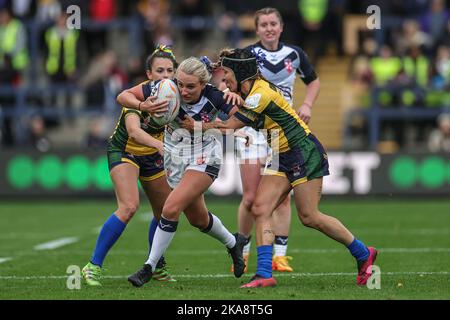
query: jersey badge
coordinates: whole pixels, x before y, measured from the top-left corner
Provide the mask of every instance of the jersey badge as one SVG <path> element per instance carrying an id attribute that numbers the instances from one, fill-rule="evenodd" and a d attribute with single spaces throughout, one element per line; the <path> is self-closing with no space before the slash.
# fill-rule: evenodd
<path id="1" fill-rule="evenodd" d="M 292 60 L 288 58 L 284 60 L 285 67 L 288 72 L 288 73 L 292 73 L 293 69 Z"/>
<path id="2" fill-rule="evenodd" d="M 260 93 L 256 93 L 256 94 L 250 96 L 246 98 L 244 103 L 244 107 L 248 109 L 255 109 L 257 108 L 259 104 L 261 99 L 261 95 Z"/>

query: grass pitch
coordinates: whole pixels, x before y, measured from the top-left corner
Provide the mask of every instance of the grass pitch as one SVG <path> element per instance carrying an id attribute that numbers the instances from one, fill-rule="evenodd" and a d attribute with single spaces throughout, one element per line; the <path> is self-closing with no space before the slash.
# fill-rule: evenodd
<path id="1" fill-rule="evenodd" d="M 356 286 L 356 264 L 347 249 L 316 231 L 302 226 L 294 214 L 292 220 L 288 254 L 294 258 L 291 262 L 295 273 L 274 273 L 279 284 L 276 288 L 253 289 L 239 289 L 240 285 L 248 281 L 255 270 L 256 262 L 256 246 L 253 241 L 249 268 L 250 272 L 238 280 L 229 272 L 231 260 L 227 255 L 225 248 L 217 241 L 190 226 L 184 216 L 180 221 L 178 230 L 166 256 L 170 270 L 178 281 L 174 283 L 163 283 L 152 281 L 143 287 L 136 289 L 127 282 L 126 277 L 141 267 L 147 256 L 147 235 L 150 216 L 148 204 L 143 200 L 139 211 L 124 232 L 105 260 L 105 277 L 100 288 L 87 287 L 83 282 L 80 289 L 67 289 L 67 268 L 71 265 L 83 267 L 91 256 L 100 227 L 115 208 L 115 201 L 25 202 L 0 202 L 0 299 L 147 299 L 152 300 L 229 299 L 246 300 L 355 299 L 450 299 L 450 201 L 398 201 L 382 199 L 378 200 L 329 200 L 323 199 L 321 210 L 338 218 L 360 239 L 368 245 L 376 246 L 380 253 L 376 263 L 381 268 L 381 289 L 371 289 Z M 233 233 L 236 229 L 236 212 L 239 200 L 208 201 L 209 209 L 221 218 L 224 223 Z"/>

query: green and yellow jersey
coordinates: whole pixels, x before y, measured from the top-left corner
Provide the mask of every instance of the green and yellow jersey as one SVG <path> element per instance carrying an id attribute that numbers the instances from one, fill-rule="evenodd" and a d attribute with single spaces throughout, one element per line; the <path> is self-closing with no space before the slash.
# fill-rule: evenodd
<path id="1" fill-rule="evenodd" d="M 121 115 L 119 120 L 113 133 L 109 139 L 108 151 L 116 152 L 117 151 L 123 151 L 137 156 L 150 155 L 158 152 L 156 148 L 149 147 L 138 143 L 128 135 L 125 122 L 126 117 L 131 114 L 135 114 L 139 116 L 141 129 L 155 138 L 161 141 L 163 141 L 165 126 L 159 127 L 153 122 L 149 113 L 123 107 Z M 142 83 L 142 87 L 145 100 L 146 99 L 155 93 L 155 83 L 153 82 L 147 81 Z"/>
<path id="2" fill-rule="evenodd" d="M 273 149 L 276 145 L 275 139 L 278 139 L 278 150 L 272 150 L 278 153 L 286 152 L 299 145 L 311 132 L 309 128 L 299 117 L 295 111 L 285 99 L 277 87 L 263 79 L 256 79 L 243 105 L 234 115 L 242 122 L 257 129 L 266 129 L 269 143 Z"/>

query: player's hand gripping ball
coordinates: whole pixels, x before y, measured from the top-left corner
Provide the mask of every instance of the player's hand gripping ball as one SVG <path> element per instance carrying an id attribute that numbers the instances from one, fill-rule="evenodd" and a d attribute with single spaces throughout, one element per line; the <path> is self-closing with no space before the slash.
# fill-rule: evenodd
<path id="1" fill-rule="evenodd" d="M 181 99 L 179 91 L 177 86 L 173 80 L 167 79 L 163 79 L 157 83 L 157 92 L 156 94 L 157 98 L 155 102 L 166 100 L 169 102 L 167 107 L 167 111 L 162 114 L 158 114 L 152 118 L 152 122 L 159 126 L 163 126 L 169 123 L 175 119 L 178 114 L 180 107 L 181 103 Z"/>

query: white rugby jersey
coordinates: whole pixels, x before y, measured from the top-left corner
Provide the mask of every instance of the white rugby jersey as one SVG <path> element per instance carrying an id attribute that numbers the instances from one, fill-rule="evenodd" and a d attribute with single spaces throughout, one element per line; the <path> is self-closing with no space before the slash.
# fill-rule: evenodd
<path id="1" fill-rule="evenodd" d="M 309 61 L 305 52 L 300 47 L 288 45 L 280 42 L 277 50 L 273 51 L 265 49 L 260 41 L 246 48 L 254 51 L 263 60 L 259 64 L 259 68 L 263 76 L 282 90 L 287 101 L 292 105 L 293 94 L 296 72 L 298 73 L 305 84 L 308 84 L 316 79 L 317 77 L 313 67 Z"/>
<path id="2" fill-rule="evenodd" d="M 165 137 L 165 146 L 170 149 L 176 145 L 181 143 L 193 146 L 195 145 L 199 145 L 203 148 L 214 140 L 214 136 L 210 136 L 206 134 L 197 135 L 190 133 L 186 130 L 180 128 L 179 123 L 187 115 L 191 117 L 196 121 L 209 122 L 214 121 L 220 111 L 221 111 L 228 115 L 234 106 L 226 103 L 224 97 L 223 99 L 224 94 L 212 85 L 207 84 L 202 92 L 198 101 L 192 104 L 182 102 L 180 108 L 177 118 L 166 126 Z"/>

